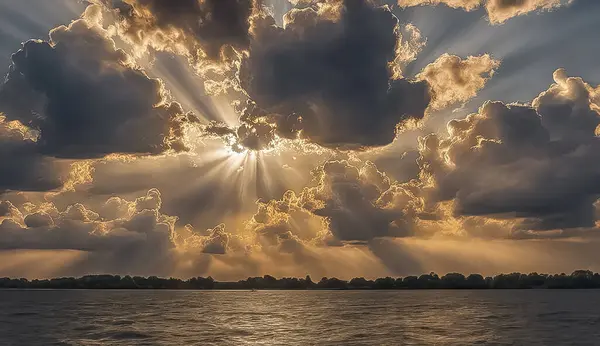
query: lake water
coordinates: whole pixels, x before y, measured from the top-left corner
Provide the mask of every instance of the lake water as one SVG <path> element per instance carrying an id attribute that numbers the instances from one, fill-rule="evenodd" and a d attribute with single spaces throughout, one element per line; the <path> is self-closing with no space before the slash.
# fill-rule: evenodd
<path id="1" fill-rule="evenodd" d="M 0 345 L 281 345 L 591 345 L 600 345 L 600 291 L 575 291 L 529 290 L 525 291 L 213 291 L 0 291 Z"/>

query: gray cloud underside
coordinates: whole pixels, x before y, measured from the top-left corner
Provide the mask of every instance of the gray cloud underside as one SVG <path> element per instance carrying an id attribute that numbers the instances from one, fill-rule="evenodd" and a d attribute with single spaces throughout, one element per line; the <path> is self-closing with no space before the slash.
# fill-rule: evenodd
<path id="1" fill-rule="evenodd" d="M 409 81 L 405 79 L 394 79 L 390 65 L 395 59 L 398 46 L 398 20 L 388 9 L 374 6 L 364 1 L 346 0 L 333 3 L 336 19 L 331 17 L 311 7 L 293 10 L 287 14 L 284 28 L 274 26 L 271 18 L 255 24 L 256 36 L 250 47 L 250 53 L 242 62 L 240 73 L 241 85 L 260 108 L 273 118 L 278 134 L 283 137 L 295 137 L 301 129 L 303 136 L 316 143 L 329 147 L 356 148 L 389 144 L 395 138 L 395 125 L 411 118 L 422 118 L 430 98 L 426 83 Z M 248 116 L 250 122 L 259 117 L 265 117 L 264 112 Z"/>
<path id="2" fill-rule="evenodd" d="M 4 85 L 0 86 L 0 109 L 9 120 L 17 120 L 27 126 L 39 131 L 38 150 L 41 154 L 51 156 L 81 158 L 92 158 L 114 153 L 158 154 L 170 149 L 178 151 L 185 148 L 180 138 L 183 124 L 194 120 L 192 115 L 184 113 L 179 105 L 165 100 L 160 82 L 149 78 L 143 71 L 128 64 L 128 57 L 123 51 L 116 49 L 111 39 L 82 18 L 67 27 L 59 27 L 51 32 L 50 41 L 27 41 L 23 48 L 13 55 L 11 70 Z"/>

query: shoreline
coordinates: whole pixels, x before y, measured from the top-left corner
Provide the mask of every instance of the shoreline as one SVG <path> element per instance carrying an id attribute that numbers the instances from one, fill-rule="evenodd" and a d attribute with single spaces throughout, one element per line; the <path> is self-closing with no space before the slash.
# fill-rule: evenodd
<path id="1" fill-rule="evenodd" d="M 394 278 L 388 277 L 371 280 L 359 277 L 348 280 L 324 277 L 317 282 L 313 281 L 309 275 L 304 278 L 277 278 L 267 275 L 260 277 L 250 277 L 244 280 L 234 281 L 217 281 L 210 277 L 196 277 L 185 280 L 173 278 L 109 275 L 88 275 L 80 277 L 65 277 L 37 280 L 6 278 L 0 278 L 0 289 L 77 289 L 166 290 L 304 290 L 470 290 L 536 289 L 600 289 L 600 274 L 585 270 L 578 270 L 570 274 L 540 274 L 536 273 L 524 274 L 519 273 L 501 274 L 491 277 L 485 277 L 479 274 L 464 275 L 459 273 L 449 273 L 440 277 L 434 273 Z"/>

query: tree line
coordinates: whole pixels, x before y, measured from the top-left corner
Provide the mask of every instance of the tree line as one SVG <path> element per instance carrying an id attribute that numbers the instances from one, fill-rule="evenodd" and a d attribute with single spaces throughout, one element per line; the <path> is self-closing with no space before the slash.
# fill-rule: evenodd
<path id="1" fill-rule="evenodd" d="M 238 289 L 245 290 L 254 289 L 259 290 L 284 289 L 289 290 L 318 289 L 345 289 L 349 290 L 372 289 L 530 289 L 538 288 L 559 289 L 579 289 L 600 288 L 600 274 L 585 270 L 577 270 L 569 275 L 565 274 L 540 274 L 536 273 L 524 274 L 519 273 L 503 274 L 492 277 L 484 277 L 479 274 L 464 275 L 459 273 L 449 273 L 440 277 L 434 273 L 398 278 L 387 277 L 370 280 L 361 277 L 352 279 L 348 281 L 335 278 L 323 278 L 315 283 L 308 275 L 304 278 L 284 278 L 278 279 L 269 275 L 261 277 L 251 277 L 245 280 L 225 282 L 216 281 L 211 277 L 197 277 L 186 280 L 172 278 L 108 275 L 89 275 L 77 278 L 69 277 L 39 280 L 0 278 L 0 289 L 180 289 L 185 290 Z"/>

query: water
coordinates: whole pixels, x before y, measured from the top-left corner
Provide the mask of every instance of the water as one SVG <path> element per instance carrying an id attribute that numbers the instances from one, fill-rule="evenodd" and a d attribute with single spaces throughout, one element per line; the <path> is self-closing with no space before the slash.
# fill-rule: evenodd
<path id="1" fill-rule="evenodd" d="M 526 291 L 214 291 L 0 291 L 0 345 L 281 345 L 564 345 L 600 345 L 600 291 L 574 291 L 530 290 Z"/>

